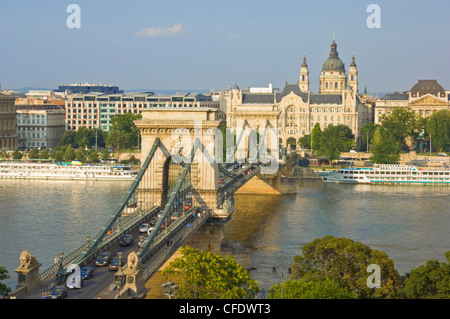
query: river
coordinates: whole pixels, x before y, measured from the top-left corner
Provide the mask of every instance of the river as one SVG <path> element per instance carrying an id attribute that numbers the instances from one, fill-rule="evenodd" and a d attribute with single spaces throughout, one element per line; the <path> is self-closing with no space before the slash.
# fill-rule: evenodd
<path id="1" fill-rule="evenodd" d="M 433 258 L 445 262 L 444 253 L 450 250 L 450 219 L 449 202 L 450 188 L 433 186 L 350 185 L 344 184 L 326 184 L 316 180 L 305 180 L 298 183 L 297 195 L 235 195 L 236 210 L 229 221 L 223 226 L 224 239 L 246 246 L 245 254 L 236 253 L 236 261 L 245 260 L 245 268 L 251 268 L 250 274 L 265 291 L 281 279 L 281 265 L 284 265 L 286 279 L 288 268 L 294 256 L 300 254 L 302 246 L 316 239 L 328 235 L 346 237 L 387 253 L 394 262 L 394 267 L 403 274 Z M 99 181 L 85 182 L 1 180 L 0 187 L 0 266 L 6 267 L 11 278 L 2 281 L 14 290 L 18 276 L 13 270 L 19 266 L 19 254 L 27 248 L 42 264 L 41 271 L 50 266 L 59 251 L 70 252 L 85 241 L 86 235 L 95 236 L 123 197 L 132 182 L 111 182 Z"/>

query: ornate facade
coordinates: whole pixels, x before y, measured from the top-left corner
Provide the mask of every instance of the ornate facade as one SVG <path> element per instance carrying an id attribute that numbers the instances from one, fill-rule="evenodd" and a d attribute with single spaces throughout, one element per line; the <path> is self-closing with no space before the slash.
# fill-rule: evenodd
<path id="1" fill-rule="evenodd" d="M 17 123 L 17 119 L 15 103 L 15 99 L 16 99 L 13 95 L 0 93 L 0 149 L 5 148 L 10 151 L 16 149 L 18 146 Z"/>
<path id="2" fill-rule="evenodd" d="M 423 117 L 427 117 L 436 112 L 443 109 L 450 110 L 449 97 L 450 91 L 446 91 L 436 80 L 419 80 L 409 91 L 401 93 L 395 92 L 391 94 L 387 94 L 375 102 L 375 113 L 374 122 L 379 124 L 380 118 L 383 114 L 390 114 L 393 108 L 399 107 L 410 108 Z"/>
<path id="3" fill-rule="evenodd" d="M 366 102 L 366 96 L 358 94 L 358 73 L 354 55 L 347 75 L 345 65 L 339 57 L 337 50 L 337 45 L 333 37 L 329 58 L 324 62 L 319 80 L 320 84 L 318 93 L 311 92 L 310 87 L 309 71 L 305 55 L 300 70 L 298 83 L 286 83 L 283 90 L 274 89 L 270 86 L 265 90 L 256 90 L 252 89 L 242 90 L 236 85 L 224 94 L 227 101 L 227 127 L 235 128 L 239 127 L 237 123 L 245 119 L 253 119 L 249 124 L 257 127 L 256 120 L 265 119 L 269 120 L 271 126 L 278 128 L 279 138 L 283 146 L 290 144 L 296 144 L 300 137 L 310 134 L 316 123 L 320 124 L 322 131 L 327 126 L 331 124 L 335 125 L 342 124 L 349 126 L 358 140 L 361 126 L 373 120 L 373 109 L 371 104 Z"/>

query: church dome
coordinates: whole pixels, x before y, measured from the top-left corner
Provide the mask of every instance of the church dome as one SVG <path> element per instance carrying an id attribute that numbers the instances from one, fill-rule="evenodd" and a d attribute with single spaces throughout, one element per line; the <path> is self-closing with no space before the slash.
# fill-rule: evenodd
<path id="1" fill-rule="evenodd" d="M 344 64 L 340 58 L 338 57 L 337 46 L 334 39 L 333 38 L 333 42 L 331 45 L 331 50 L 328 58 L 323 65 L 322 71 L 344 71 L 345 73 L 345 68 Z"/>

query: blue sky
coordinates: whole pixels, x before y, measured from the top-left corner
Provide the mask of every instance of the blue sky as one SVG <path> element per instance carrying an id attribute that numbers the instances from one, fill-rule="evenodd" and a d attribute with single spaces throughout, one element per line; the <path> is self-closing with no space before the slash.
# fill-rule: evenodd
<path id="1" fill-rule="evenodd" d="M 334 34 L 336 39 L 339 55 L 348 69 L 354 51 L 358 67 L 361 92 L 366 85 L 369 92 L 387 92 L 408 90 L 420 79 L 436 79 L 446 89 L 450 89 L 450 21 L 449 17 L 450 0 L 412 1 L 358 0 L 336 1 L 324 0 L 296 1 L 234 0 L 220 1 L 208 0 L 173 1 L 59 0 L 24 1 L 20 0 L 0 0 L 0 82 L 4 90 L 25 87 L 56 88 L 62 83 L 98 83 L 113 84 L 125 89 L 140 89 L 219 90 L 237 84 L 242 88 L 250 86 L 266 86 L 270 83 L 282 89 L 286 82 L 294 83 L 298 81 L 299 68 L 305 51 L 309 68 L 311 89 L 317 92 L 322 64 L 327 59 Z M 81 28 L 69 29 L 65 23 L 70 14 L 65 10 L 70 3 L 79 5 L 81 12 Z M 365 11 L 370 3 L 378 4 L 381 10 L 381 28 L 367 28 L 366 21 L 370 13 Z"/>

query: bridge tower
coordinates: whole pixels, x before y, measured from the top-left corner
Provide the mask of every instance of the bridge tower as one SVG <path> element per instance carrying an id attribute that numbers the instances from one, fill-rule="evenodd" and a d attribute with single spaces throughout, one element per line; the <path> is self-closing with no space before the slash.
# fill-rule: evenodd
<path id="1" fill-rule="evenodd" d="M 178 110 L 174 108 L 166 109 L 147 109 L 142 112 L 143 118 L 134 122 L 140 130 L 142 142 L 142 158 L 147 157 L 156 139 L 160 139 L 160 144 L 140 184 L 138 191 L 140 199 L 144 201 L 144 205 L 164 207 L 167 200 L 170 187 L 169 182 L 170 164 L 174 162 L 182 164 L 187 162 L 195 140 L 199 141 L 201 146 L 197 148 L 191 166 L 190 176 L 192 185 L 192 205 L 207 209 L 216 208 L 218 204 L 219 172 L 215 158 L 220 155 L 215 152 L 215 134 L 221 125 L 225 125 L 225 114 L 219 110 L 211 108 L 197 108 Z"/>

